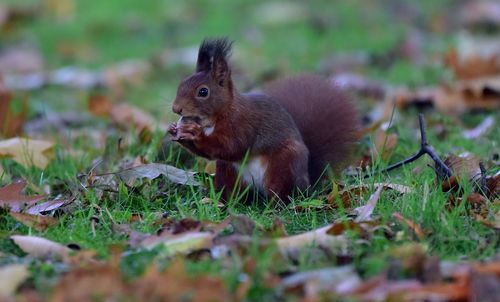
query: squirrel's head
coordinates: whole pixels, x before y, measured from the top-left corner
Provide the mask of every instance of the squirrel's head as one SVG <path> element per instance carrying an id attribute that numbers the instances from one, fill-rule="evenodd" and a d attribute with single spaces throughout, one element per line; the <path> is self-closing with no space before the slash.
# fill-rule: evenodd
<path id="1" fill-rule="evenodd" d="M 228 63 L 232 43 L 226 39 L 211 39 L 203 41 L 199 49 L 196 72 L 183 80 L 180 84 L 177 91 L 177 95 L 172 107 L 174 112 L 184 117 L 195 117 L 203 120 L 210 119 L 227 106 L 233 100 L 233 86 L 231 78 L 231 70 Z"/>

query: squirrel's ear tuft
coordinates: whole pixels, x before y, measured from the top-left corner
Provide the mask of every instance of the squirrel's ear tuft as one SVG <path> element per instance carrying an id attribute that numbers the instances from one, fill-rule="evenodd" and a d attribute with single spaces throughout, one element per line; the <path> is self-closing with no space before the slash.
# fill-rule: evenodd
<path id="1" fill-rule="evenodd" d="M 213 42 L 210 40 L 205 39 L 200 46 L 198 54 L 197 64 L 196 67 L 196 72 L 206 71 L 206 72 L 210 71 L 212 67 L 213 57 L 214 51 Z"/>
<path id="2" fill-rule="evenodd" d="M 224 85 L 230 78 L 230 69 L 228 61 L 228 57 L 230 56 L 231 51 L 232 43 L 226 39 L 216 39 L 215 42 L 214 55 L 213 59 L 212 74 L 215 79 L 220 86 L 224 86 Z"/>
<path id="3" fill-rule="evenodd" d="M 232 42 L 225 38 L 221 38 L 219 39 L 205 39 L 202 43 L 199 49 L 197 65 L 196 70 L 197 72 L 204 71 L 211 71 L 218 82 L 222 84 L 228 77 L 230 73 L 228 61 L 228 57 L 230 56 L 232 46 Z"/>

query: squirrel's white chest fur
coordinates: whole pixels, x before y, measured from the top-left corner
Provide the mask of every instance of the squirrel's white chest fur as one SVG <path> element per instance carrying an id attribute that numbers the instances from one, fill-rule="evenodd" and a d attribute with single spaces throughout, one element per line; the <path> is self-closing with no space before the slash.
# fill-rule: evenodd
<path id="1" fill-rule="evenodd" d="M 264 186 L 264 179 L 267 168 L 267 164 L 263 160 L 261 157 L 255 157 L 251 158 L 244 163 L 234 163 L 235 167 L 238 171 L 242 181 L 246 184 L 255 186 L 257 189 L 263 193 L 265 193 Z"/>

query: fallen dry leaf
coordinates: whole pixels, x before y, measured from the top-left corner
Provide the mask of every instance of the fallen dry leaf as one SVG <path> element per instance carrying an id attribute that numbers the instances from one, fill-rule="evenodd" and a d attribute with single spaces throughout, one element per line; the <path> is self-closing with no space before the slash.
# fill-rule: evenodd
<path id="1" fill-rule="evenodd" d="M 14 235 L 10 237 L 14 242 L 17 245 L 25 252 L 33 257 L 45 259 L 48 258 L 53 258 L 67 260 L 69 256 L 71 250 L 67 247 L 53 241 L 40 237 L 34 236 L 30 236 Z"/>
<path id="2" fill-rule="evenodd" d="M 184 218 L 179 220 L 175 220 L 171 218 L 167 218 L 165 219 L 163 218 L 159 221 L 163 221 L 159 235 L 169 235 L 167 234 L 173 235 L 180 234 L 185 232 L 194 231 L 200 231 L 203 226 L 203 224 L 201 221 L 190 218 Z"/>
<path id="3" fill-rule="evenodd" d="M 39 215 L 43 212 L 46 212 L 54 210 L 73 200 L 57 199 L 53 199 L 55 200 L 50 200 L 45 202 L 36 204 L 28 208 L 26 211 L 27 214 L 38 215 Z"/>
<path id="4" fill-rule="evenodd" d="M 467 180 L 473 183 L 477 182 L 481 176 L 481 172 L 479 164 L 481 159 L 469 153 L 464 153 L 459 155 L 450 154 L 444 159 L 444 163 L 449 167 L 453 174 L 453 175 L 457 177 L 457 181 L 461 179 Z"/>
<path id="5" fill-rule="evenodd" d="M 113 104 L 109 98 L 104 95 L 100 94 L 94 94 L 89 96 L 88 104 L 88 108 L 91 113 L 97 116 L 109 116 L 113 106 Z"/>
<path id="6" fill-rule="evenodd" d="M 392 108 L 394 103 L 398 108 L 403 109 L 412 106 L 420 107 L 429 105 L 434 107 L 441 112 L 452 115 L 457 116 L 471 110 L 487 110 L 494 111 L 500 109 L 500 75 L 495 77 L 485 78 L 481 78 L 461 81 L 436 87 L 430 87 L 419 88 L 415 90 L 401 89 L 392 93 L 387 99 L 385 107 Z"/>
<path id="7" fill-rule="evenodd" d="M 472 129 L 468 129 L 463 131 L 463 136 L 468 139 L 476 139 L 484 135 L 493 127 L 495 123 L 495 119 L 491 116 L 486 117 L 481 123 L 474 128 Z"/>
<path id="8" fill-rule="evenodd" d="M 28 266 L 24 264 L 11 264 L 1 267 L 0 268 L 0 279 L 3 282 L 0 282 L 0 300 L 4 301 L 4 299 L 8 301 L 8 298 L 12 298 L 16 291 L 19 286 L 29 277 L 29 273 Z"/>
<path id="9" fill-rule="evenodd" d="M 331 224 L 315 230 L 287 237 L 280 238 L 276 239 L 276 243 L 278 247 L 282 254 L 286 255 L 294 252 L 303 248 L 308 247 L 316 246 L 325 247 L 333 249 L 338 249 L 344 251 L 348 247 L 349 241 L 343 235 L 335 236 L 328 234 L 328 232 L 334 224 Z"/>
<path id="10" fill-rule="evenodd" d="M 183 261 L 175 260 L 161 273 L 153 262 L 144 275 L 131 281 L 126 281 L 119 268 L 119 259 L 112 259 L 111 263 L 96 263 L 75 268 L 61 278 L 53 294 L 51 301 L 93 301 L 97 297 L 108 301 L 190 301 L 194 302 L 211 301 L 234 301 L 221 279 L 206 275 L 190 276 L 186 271 Z"/>
<path id="11" fill-rule="evenodd" d="M 362 281 L 353 266 L 339 266 L 341 267 L 327 268 L 297 273 L 283 279 L 280 285 L 283 289 L 281 290 L 292 290 L 296 291 L 299 287 L 303 293 L 304 300 L 308 301 L 308 299 L 315 301 L 314 299 L 327 292 L 328 292 L 340 295 L 351 292 L 358 287 L 359 287 Z"/>
<path id="12" fill-rule="evenodd" d="M 443 60 L 446 67 L 450 68 L 458 80 L 468 80 L 488 77 L 488 76 L 500 75 L 500 59 L 497 54 L 491 54 L 487 56 L 473 55 L 463 56 L 455 49 L 450 49 L 444 56 Z"/>
<path id="13" fill-rule="evenodd" d="M 370 239 L 372 233 L 377 230 L 384 230 L 384 233 L 388 236 L 392 236 L 392 231 L 386 226 L 382 225 L 380 221 L 373 220 L 367 221 L 360 221 L 358 222 L 350 219 L 343 221 L 339 221 L 332 224 L 330 229 L 327 232 L 328 234 L 337 236 L 345 234 L 346 231 L 350 231 L 358 234 L 361 238 L 366 239 Z"/>
<path id="14" fill-rule="evenodd" d="M 350 208 L 355 202 L 354 198 L 361 199 L 362 195 L 366 193 L 370 190 L 370 186 L 366 184 L 355 185 L 339 190 L 338 185 L 334 184 L 332 190 L 327 197 L 328 204 L 335 206 L 334 202 L 337 197 L 341 198 L 344 208 Z M 402 194 L 412 193 L 414 191 L 409 187 L 404 185 L 392 183 L 374 183 L 374 188 L 382 187 L 384 190 L 388 190 L 388 189 L 396 191 Z"/>
<path id="15" fill-rule="evenodd" d="M 93 301 L 98 297 L 103 300 L 108 301 L 120 301 L 126 297 L 130 298 L 127 290 L 127 286 L 122 279 L 121 273 L 118 268 L 114 263 L 106 264 L 98 264 L 79 267 L 73 269 L 67 274 L 61 278 L 54 290 L 51 300 L 55 302 L 78 301 Z M 131 288 L 130 294 L 135 293 Z"/>
<path id="16" fill-rule="evenodd" d="M 151 236 L 145 239 L 141 242 L 141 246 L 147 249 L 152 249 L 161 245 L 162 249 L 160 253 L 164 256 L 172 256 L 178 254 L 187 254 L 193 251 L 210 248 L 213 244 L 214 234 L 207 232 L 187 232 L 176 235 L 169 235 Z"/>
<path id="17" fill-rule="evenodd" d="M 195 302 L 216 301 L 224 302 L 227 301 L 235 301 L 222 280 L 218 277 L 206 275 L 189 276 L 186 271 L 183 260 L 176 260 L 168 266 L 166 271 L 160 272 L 153 265 L 147 271 L 144 276 L 136 280 L 130 287 L 133 291 L 133 296 L 140 301 L 181 301 L 189 297 L 189 301 Z"/>
<path id="18" fill-rule="evenodd" d="M 492 200 L 496 200 L 496 199 L 500 200 L 500 171 L 494 175 L 486 178 L 486 185 L 487 193 L 486 191 L 487 197 L 488 197 Z"/>
<path id="19" fill-rule="evenodd" d="M 138 166 L 123 170 L 116 173 L 127 185 L 132 186 L 136 179 L 145 178 L 150 179 L 154 179 L 162 175 L 163 175 L 172 182 L 177 184 L 197 186 L 201 184 L 195 180 L 194 175 L 197 173 L 193 172 L 189 172 L 169 165 L 163 164 L 153 163 Z"/>
<path id="20" fill-rule="evenodd" d="M 38 195 L 34 196 L 26 196 L 20 192 L 26 187 L 26 182 L 22 180 L 19 181 L 15 182 L 0 188 L 0 207 L 5 207 L 10 208 L 11 211 L 16 212 L 20 211 L 25 205 L 30 206 L 45 198 L 45 196 Z"/>
<path id="21" fill-rule="evenodd" d="M 380 198 L 381 193 L 384 187 L 383 186 L 379 186 L 376 190 L 370 197 L 366 204 L 355 209 L 354 210 L 358 215 L 356 219 L 355 218 L 355 222 L 366 221 L 372 220 L 373 218 L 371 217 L 377 203 Z"/>
<path id="22" fill-rule="evenodd" d="M 419 240 L 423 240 L 425 238 L 425 234 L 423 230 L 422 230 L 420 226 L 411 220 L 406 218 L 399 213 L 398 212 L 394 212 L 392 216 L 399 221 L 405 224 L 412 230 Z"/>
<path id="23" fill-rule="evenodd" d="M 12 110 L 12 106 L 13 102 L 11 93 L 7 90 L 4 84 L 2 77 L 0 73 L 0 136 L 5 137 L 12 137 L 21 134 L 23 127 L 23 125 L 26 120 L 28 108 L 26 98 L 22 102 L 22 107 L 21 111 L 17 113 Z"/>
<path id="24" fill-rule="evenodd" d="M 31 227 L 38 231 L 44 231 L 49 227 L 58 224 L 58 219 L 53 217 L 47 216 L 27 214 L 26 213 L 10 212 L 10 215 L 14 217 L 15 219 L 29 227 Z"/>
<path id="25" fill-rule="evenodd" d="M 12 159 L 25 167 L 35 166 L 43 170 L 48 165 L 53 154 L 54 143 L 46 141 L 15 137 L 10 139 L 0 141 L 0 158 L 3 157 L 12 158 Z"/>

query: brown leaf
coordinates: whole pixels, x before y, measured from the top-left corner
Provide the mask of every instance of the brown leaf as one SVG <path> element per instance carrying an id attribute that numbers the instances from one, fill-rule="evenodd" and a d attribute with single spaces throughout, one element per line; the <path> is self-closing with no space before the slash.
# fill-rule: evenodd
<path id="1" fill-rule="evenodd" d="M 53 151 L 54 143 L 46 141 L 15 137 L 7 140 L 0 141 L 0 158 L 3 157 L 12 158 L 12 159 L 25 167 L 35 166 L 43 170 L 47 166 L 53 155 Z"/>
<path id="2" fill-rule="evenodd" d="M 456 175 L 452 175 L 451 177 L 444 180 L 441 185 L 441 189 L 443 192 L 447 192 L 451 191 L 455 192 L 457 191 L 459 186 L 458 179 Z"/>
<path id="3" fill-rule="evenodd" d="M 481 171 L 479 166 L 480 160 L 479 158 L 469 153 L 465 153 L 458 156 L 451 154 L 443 161 L 449 167 L 453 174 L 459 179 L 465 179 L 469 181 L 474 182 L 478 180 L 481 176 Z"/>
<path id="4" fill-rule="evenodd" d="M 44 231 L 50 226 L 58 224 L 59 220 L 53 217 L 38 215 L 33 215 L 24 213 L 10 212 L 11 216 L 13 216 L 15 219 L 29 227 L 31 227 L 38 231 Z"/>
<path id="5" fill-rule="evenodd" d="M 464 302 L 469 301 L 468 296 L 469 292 L 467 284 L 459 283 L 439 283 L 426 286 L 427 287 L 416 288 L 412 290 L 400 290 L 391 294 L 396 297 L 399 297 L 400 301 L 432 301 L 433 297 L 437 297 L 439 300 L 436 301 L 445 301 Z"/>
<path id="6" fill-rule="evenodd" d="M 500 261 L 496 261 L 494 262 L 486 263 L 482 263 L 474 265 L 474 270 L 480 273 L 485 274 L 493 274 L 500 278 Z"/>
<path id="7" fill-rule="evenodd" d="M 334 235 L 336 235 L 335 236 L 344 234 L 346 230 L 354 231 L 360 233 L 362 232 L 362 228 L 361 228 L 360 224 L 352 220 L 346 220 L 348 221 L 343 221 L 335 223 L 328 229 L 327 234 Z"/>
<path id="8" fill-rule="evenodd" d="M 131 287 L 134 297 L 142 301 L 179 301 L 189 297 L 189 301 L 195 302 L 214 301 L 234 301 L 234 299 L 225 286 L 220 278 L 204 275 L 200 275 L 191 277 L 187 273 L 183 261 L 177 260 L 167 267 L 166 271 L 160 272 L 153 266 L 149 268 L 145 275 L 133 283 Z"/>
<path id="9" fill-rule="evenodd" d="M 17 113 L 12 110 L 13 102 L 11 93 L 7 90 L 3 82 L 3 80 L 0 73 L 0 136 L 7 137 L 12 137 L 21 134 L 23 129 L 23 125 L 26 120 L 28 108 L 26 98 L 22 102 L 22 107 L 21 112 Z"/>
<path id="10" fill-rule="evenodd" d="M 412 229 L 415 234 L 419 240 L 423 240 L 425 238 L 425 234 L 423 230 L 420 227 L 420 226 L 411 220 L 404 217 L 399 213 L 398 212 L 394 212 L 392 216 L 399 221 L 405 224 L 411 229 Z"/>
<path id="11" fill-rule="evenodd" d="M 474 214 L 479 215 L 485 217 L 488 215 L 488 206 L 489 204 L 487 198 L 479 193 L 473 192 L 467 198 L 467 203 L 469 211 L 472 211 Z"/>
<path id="12" fill-rule="evenodd" d="M 181 301 L 187 299 L 194 302 L 199 301 L 234 301 L 221 279 L 206 275 L 189 276 L 182 261 L 178 260 L 174 261 L 162 272 L 157 269 L 155 264 L 151 265 L 144 275 L 132 281 L 126 281 L 119 268 L 119 257 L 108 263 L 96 263 L 89 265 L 77 267 L 61 278 L 53 294 L 51 301 L 92 301 L 97 298 L 109 301 Z"/>
<path id="13" fill-rule="evenodd" d="M 480 78 L 461 81 L 449 84 L 444 84 L 438 87 L 425 87 L 410 91 L 411 90 L 403 89 L 395 92 L 387 98 L 386 106 L 390 108 L 394 104 L 401 109 L 411 106 L 415 106 L 420 107 L 428 105 L 433 106 L 441 112 L 457 116 L 471 110 L 488 110 L 492 111 L 500 109 L 500 75 L 488 78 Z"/>
<path id="14" fill-rule="evenodd" d="M 15 182 L 0 188 L 0 207 L 5 207 L 10 208 L 11 211 L 18 212 L 26 205 L 30 206 L 41 200 L 42 200 L 46 197 L 40 195 L 34 196 L 27 196 L 22 194 L 21 191 L 26 187 L 26 183 L 23 179 L 19 181 Z"/>
<path id="15" fill-rule="evenodd" d="M 97 94 L 93 94 L 89 96 L 88 104 L 88 108 L 91 113 L 98 116 L 109 116 L 113 106 L 113 104 L 105 95 Z"/>
<path id="16" fill-rule="evenodd" d="M 497 174 L 491 177 L 486 178 L 486 185 L 487 191 L 486 193 L 488 197 L 492 200 L 496 199 L 500 199 L 500 172 L 497 173 Z"/>
<path id="17" fill-rule="evenodd" d="M 500 62 L 498 56 L 494 55 L 484 57 L 479 55 L 470 55 L 462 58 L 456 49 L 451 49 L 444 55 L 443 59 L 445 66 L 451 69 L 455 75 L 460 80 L 467 80 L 487 77 L 500 74 Z"/>
<path id="18" fill-rule="evenodd" d="M 173 235 L 182 233 L 190 231 L 200 231 L 203 225 L 201 221 L 195 220 L 191 218 L 183 218 L 182 220 L 176 221 L 172 219 L 168 219 L 162 226 L 161 230 L 160 235 L 165 235 L 169 234 Z"/>
<path id="19" fill-rule="evenodd" d="M 130 298 L 127 294 L 127 286 L 122 279 L 121 274 L 117 266 L 110 264 L 97 264 L 79 267 L 73 269 L 67 274 L 60 279 L 53 293 L 51 300 L 55 302 L 76 301 L 93 301 L 97 298 L 108 301 L 120 301 L 128 296 Z M 130 294 L 134 294 L 134 290 L 130 289 Z"/>
<path id="20" fill-rule="evenodd" d="M 498 210 L 494 215 L 493 220 L 491 220 L 480 215 L 476 215 L 475 218 L 478 221 L 491 228 L 498 230 L 500 230 L 500 210 Z"/>

